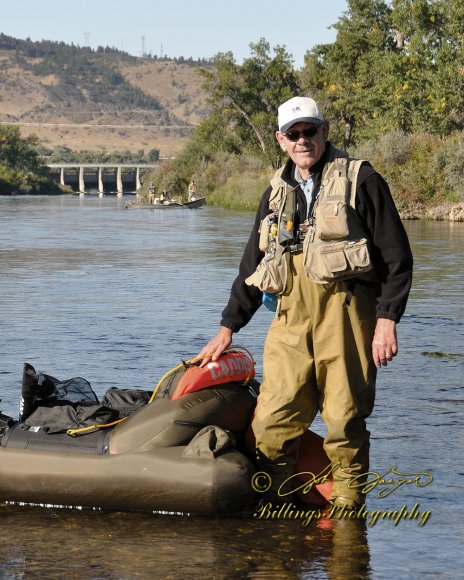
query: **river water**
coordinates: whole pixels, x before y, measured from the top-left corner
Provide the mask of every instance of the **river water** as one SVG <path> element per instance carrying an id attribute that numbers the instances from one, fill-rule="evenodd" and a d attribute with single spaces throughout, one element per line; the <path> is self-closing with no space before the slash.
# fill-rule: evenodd
<path id="1" fill-rule="evenodd" d="M 398 328 L 400 353 L 393 363 L 379 372 L 376 408 L 368 423 L 372 434 L 371 468 L 387 479 L 393 467 L 405 474 L 423 473 L 418 484 L 405 484 L 383 498 L 382 494 L 393 487 L 379 486 L 367 495 L 370 518 L 363 521 L 320 519 L 306 525 L 296 521 L 240 518 L 206 518 L 0 505 L 0 578 L 64 578 L 120 579 L 141 578 L 273 578 L 298 579 L 458 577 L 461 572 L 463 537 L 462 383 L 464 363 L 464 283 L 464 223 L 408 222 L 407 227 L 415 257 L 415 279 L 407 312 Z M 88 379 L 99 396 L 110 386 L 152 388 L 166 371 L 198 352 L 215 331 L 254 218 L 253 214 L 207 207 L 197 210 L 159 210 L 125 209 L 126 199 L 68 196 L 1 198 L 0 203 L 0 323 L 1 333 L 0 410 L 17 418 L 23 362 L 63 380 L 77 375 Z M 256 358 L 258 379 L 261 371 L 261 350 L 271 314 L 261 308 L 247 328 L 238 334 L 236 343 L 248 348 Z M 394 521 L 385 515 L 405 507 L 410 517 Z M 324 425 L 317 419 L 313 429 L 324 435 Z"/>

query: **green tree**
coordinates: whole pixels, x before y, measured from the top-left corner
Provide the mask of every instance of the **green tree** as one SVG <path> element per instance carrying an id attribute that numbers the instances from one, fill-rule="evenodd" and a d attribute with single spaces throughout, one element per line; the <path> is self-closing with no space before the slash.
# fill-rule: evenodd
<path id="1" fill-rule="evenodd" d="M 37 152 L 38 139 L 35 135 L 31 135 L 25 138 L 21 138 L 19 127 L 11 125 L 4 125 L 0 127 L 0 194 L 10 194 L 14 192 L 20 192 L 27 193 L 37 191 L 47 182 L 47 168 Z"/>
<path id="2" fill-rule="evenodd" d="M 435 57 L 436 67 L 436 73 L 434 79 L 434 89 L 435 99 L 434 108 L 441 109 L 441 122 L 439 127 L 442 134 L 453 130 L 462 130 L 464 126 L 464 3 L 460 0 L 438 0 L 437 5 L 437 25 L 441 27 L 442 37 Z"/>
<path id="3" fill-rule="evenodd" d="M 147 158 L 149 162 L 155 162 L 159 160 L 159 156 L 160 152 L 159 149 L 153 148 L 149 150 L 147 154 Z"/>
<path id="4" fill-rule="evenodd" d="M 214 69 L 201 69 L 200 72 L 205 80 L 204 87 L 208 93 L 213 112 L 211 117 L 205 123 L 210 137 L 222 150 L 258 154 L 268 163 L 275 164 L 279 163 L 281 153 L 275 142 L 274 134 L 276 129 L 276 112 L 279 104 L 298 93 L 299 89 L 298 79 L 293 67 L 293 60 L 283 47 L 277 46 L 273 48 L 274 55 L 270 56 L 270 44 L 262 38 L 257 44 L 250 44 L 251 56 L 245 60 L 241 66 L 236 64 L 232 53 L 221 53 L 216 56 Z"/>
<path id="5" fill-rule="evenodd" d="M 419 131 L 441 132 L 446 130 L 446 123 L 443 111 L 443 96 L 437 85 L 437 56 L 443 43 L 443 31 L 437 11 L 437 3 L 424 0 L 393 0 L 392 30 L 396 38 L 396 51 L 392 70 L 391 81 L 393 92 L 390 115 L 396 118 L 400 128 L 408 132 Z"/>
<path id="6" fill-rule="evenodd" d="M 393 50 L 394 44 L 390 29 L 390 7 L 382 0 L 348 0 L 348 9 L 333 27 L 337 30 L 336 40 L 333 44 L 317 45 L 305 55 L 305 63 L 302 73 L 302 83 L 304 92 L 314 95 L 320 102 L 332 124 L 332 134 L 339 143 L 345 141 L 345 146 L 350 143 L 353 131 L 358 136 L 364 132 L 367 127 L 378 122 L 382 123 L 384 109 L 388 109 L 388 95 L 384 91 L 377 77 L 385 75 L 384 67 L 385 55 Z M 387 128 L 382 125 L 379 129 L 383 131 Z"/>
<path id="7" fill-rule="evenodd" d="M 337 141 L 349 145 L 352 138 L 359 143 L 382 135 L 389 131 L 422 132 L 444 135 L 463 127 L 464 118 L 464 8 L 461 0 L 392 0 L 391 6 L 382 0 L 348 0 L 348 10 L 333 27 L 338 31 L 334 44 L 319 45 L 305 55 L 305 65 L 302 71 L 302 84 L 304 91 L 316 95 L 332 122 L 332 133 Z"/>

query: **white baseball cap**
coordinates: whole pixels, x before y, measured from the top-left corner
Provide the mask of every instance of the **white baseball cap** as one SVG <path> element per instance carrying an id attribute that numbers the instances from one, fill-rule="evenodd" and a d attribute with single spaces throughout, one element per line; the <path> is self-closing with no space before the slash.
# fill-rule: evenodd
<path id="1" fill-rule="evenodd" d="M 317 104 L 312 98 L 306 97 L 293 97 L 278 107 L 278 124 L 280 133 L 285 133 L 291 126 L 299 122 L 306 122 L 315 125 L 320 125 L 324 122 L 324 118 Z"/>

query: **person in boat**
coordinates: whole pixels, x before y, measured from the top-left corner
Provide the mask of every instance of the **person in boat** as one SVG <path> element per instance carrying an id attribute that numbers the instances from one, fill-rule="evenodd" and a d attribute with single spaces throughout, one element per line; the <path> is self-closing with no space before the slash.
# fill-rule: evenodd
<path id="1" fill-rule="evenodd" d="M 159 197 L 159 203 L 161 204 L 168 205 L 172 203 L 173 202 L 171 194 L 168 193 L 166 189 L 164 189 L 161 193 Z"/>
<path id="2" fill-rule="evenodd" d="M 148 203 L 150 204 L 154 204 L 155 202 L 155 189 L 153 181 L 152 183 L 151 181 L 147 188 L 148 194 Z"/>
<path id="3" fill-rule="evenodd" d="M 275 174 L 262 198 L 250 236 L 217 333 L 199 353 L 205 365 L 230 346 L 233 335 L 246 325 L 263 302 L 276 303 L 276 313 L 266 338 L 263 360 L 263 378 L 252 427 L 256 441 L 257 466 L 268 474 L 272 483 L 268 496 L 275 501 L 289 501 L 279 494 L 280 487 L 294 471 L 300 437 L 308 428 L 319 410 L 327 429 L 324 448 L 332 464 L 334 483 L 331 500 L 334 505 L 356 508 L 366 501 L 361 485 L 369 468 L 369 433 L 365 422 L 373 410 L 377 369 L 387 365 L 398 352 L 396 325 L 404 313 L 412 281 L 413 259 L 408 239 L 386 182 L 366 161 L 355 161 L 328 141 L 329 125 L 313 98 L 295 97 L 279 106 L 276 140 L 289 159 Z"/>
<path id="4" fill-rule="evenodd" d="M 188 190 L 188 201 L 195 201 L 196 187 L 194 180 L 192 179 L 193 180 L 189 183 Z"/>

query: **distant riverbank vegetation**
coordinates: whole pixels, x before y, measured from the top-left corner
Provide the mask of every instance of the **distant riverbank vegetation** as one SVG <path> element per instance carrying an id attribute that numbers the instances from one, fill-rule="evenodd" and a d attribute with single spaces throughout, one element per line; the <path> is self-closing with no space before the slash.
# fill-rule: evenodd
<path id="1" fill-rule="evenodd" d="M 186 191 L 190 179 L 195 178 L 198 192 L 208 195 L 209 203 L 254 210 L 274 168 L 283 162 L 282 153 L 275 142 L 276 114 L 279 104 L 296 94 L 312 96 L 321 105 L 331 126 L 330 137 L 335 144 L 348 150 L 351 155 L 368 159 L 388 180 L 397 203 L 403 213 L 417 218 L 433 205 L 464 203 L 464 42 L 464 6 L 460 0 L 394 0 L 388 3 L 381 0 L 347 0 L 348 9 L 334 26 L 338 34 L 334 43 L 318 45 L 306 53 L 304 67 L 299 71 L 294 70 L 292 58 L 281 45 L 271 49 L 265 38 L 250 46 L 250 56 L 239 66 L 230 52 L 216 55 L 214 68 L 200 69 L 212 112 L 196 130 L 184 151 L 173 161 L 150 176 L 156 187 L 174 192 Z"/>
<path id="2" fill-rule="evenodd" d="M 47 164 L 60 163 L 126 163 L 145 164 L 156 163 L 159 159 L 159 149 L 151 149 L 146 154 L 144 150 L 132 152 L 126 150 L 109 152 L 99 152 L 82 150 L 74 151 L 66 147 L 59 147 L 50 149 L 40 144 L 36 136 L 32 135 L 21 139 L 19 126 L 10 125 L 0 125 L 0 195 L 53 193 L 58 194 L 70 192 L 69 188 L 60 186 L 49 179 Z"/>
<path id="3" fill-rule="evenodd" d="M 38 143 L 37 137 L 33 135 L 21 139 L 19 126 L 3 125 L 0 129 L 0 195 L 10 195 L 16 193 L 30 194 L 61 193 L 60 187 L 52 182 L 48 175 L 48 170 L 43 159 L 37 151 Z"/>
<path id="4" fill-rule="evenodd" d="M 108 164 L 115 163 L 121 163 L 148 164 L 157 162 L 159 159 L 159 150 L 155 148 L 151 149 L 146 153 L 143 149 L 133 152 L 126 150 L 108 152 L 106 151 L 80 150 L 75 151 L 67 147 L 60 146 L 52 149 L 42 146 L 38 146 L 36 150 L 48 164 L 59 163 L 103 163 Z"/>

